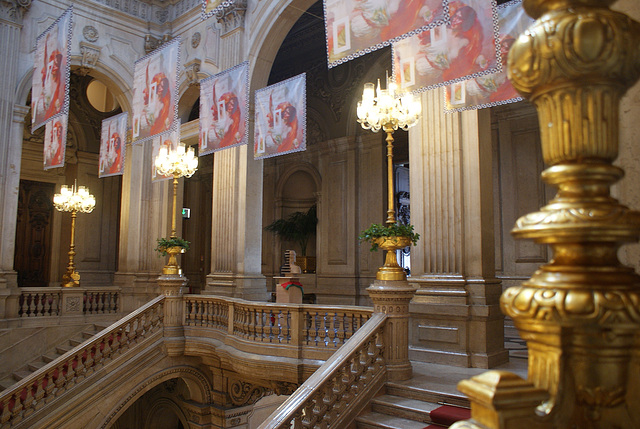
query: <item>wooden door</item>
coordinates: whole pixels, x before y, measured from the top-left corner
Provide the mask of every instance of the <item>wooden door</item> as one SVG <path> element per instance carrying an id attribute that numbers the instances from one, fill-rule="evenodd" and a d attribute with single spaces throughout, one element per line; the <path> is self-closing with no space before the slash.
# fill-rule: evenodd
<path id="1" fill-rule="evenodd" d="M 17 221 L 15 247 L 14 268 L 18 275 L 18 287 L 41 287 L 48 286 L 50 268 L 52 227 L 51 223 L 54 209 L 52 201 L 55 187 L 54 183 L 46 183 L 24 180 L 20 182 Z"/>

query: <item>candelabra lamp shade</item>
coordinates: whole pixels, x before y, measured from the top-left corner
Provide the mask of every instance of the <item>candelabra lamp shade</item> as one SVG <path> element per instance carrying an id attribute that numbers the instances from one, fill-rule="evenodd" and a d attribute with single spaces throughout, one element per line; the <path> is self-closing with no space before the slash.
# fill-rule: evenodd
<path id="1" fill-rule="evenodd" d="M 75 249 L 75 223 L 78 212 L 85 213 L 91 213 L 95 207 L 96 203 L 95 197 L 90 193 L 88 188 L 84 186 L 77 186 L 76 182 L 72 187 L 63 184 L 59 193 L 54 195 L 53 202 L 56 209 L 62 212 L 71 212 L 71 232 L 69 256 L 69 260 L 66 272 L 63 276 L 63 286 L 68 287 L 79 286 L 80 280 L 80 274 L 76 271 L 75 266 L 74 258 L 76 254 Z"/>
<path id="2" fill-rule="evenodd" d="M 398 92 L 397 85 L 387 77 L 386 88 L 382 90 L 379 79 L 375 88 L 373 83 L 365 83 L 361 101 L 357 105 L 357 113 L 358 121 L 364 129 L 368 129 L 374 132 L 382 130 L 386 133 L 387 153 L 388 207 L 386 224 L 390 227 L 396 223 L 394 205 L 393 160 L 393 132 L 398 129 L 406 130 L 418 123 L 421 113 L 421 104 L 419 100 L 415 100 L 411 93 L 402 94 Z M 406 275 L 403 269 L 398 265 L 395 251 L 403 247 L 389 245 L 384 248 L 387 252 L 384 267 L 379 268 L 376 278 L 380 280 L 406 280 Z M 397 243 L 404 242 L 403 240 L 392 240 L 388 243 Z"/>
<path id="3" fill-rule="evenodd" d="M 158 172 L 166 176 L 173 175 L 173 194 L 172 217 L 172 226 L 170 239 L 176 239 L 176 211 L 178 178 L 183 177 L 190 177 L 196 172 L 198 165 L 198 159 L 195 155 L 193 147 L 187 148 L 185 144 L 180 142 L 174 151 L 166 147 L 161 147 L 155 161 L 155 166 Z M 177 246 L 174 246 L 164 249 L 169 256 L 168 264 L 163 267 L 163 275 L 182 275 L 182 271 L 177 262 L 176 257 L 178 253 L 183 253 L 184 249 Z"/>

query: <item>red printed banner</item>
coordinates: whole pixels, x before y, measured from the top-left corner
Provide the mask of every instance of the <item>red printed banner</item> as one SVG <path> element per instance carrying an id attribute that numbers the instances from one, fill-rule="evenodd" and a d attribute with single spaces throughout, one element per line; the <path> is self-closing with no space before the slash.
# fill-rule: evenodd
<path id="1" fill-rule="evenodd" d="M 254 158 L 259 159 L 276 156 L 288 153 L 306 150 L 306 73 L 297 76 L 259 90 L 255 92 L 255 124 L 254 147 Z"/>
<path id="2" fill-rule="evenodd" d="M 43 33 L 36 40 L 34 73 L 32 83 L 32 131 L 36 130 L 49 121 L 60 115 L 67 115 L 69 100 L 69 76 L 70 40 L 72 36 L 72 7 L 70 7 Z"/>
<path id="3" fill-rule="evenodd" d="M 177 79 L 179 64 L 179 59 L 180 38 L 176 38 L 135 62 L 134 75 L 132 116 L 133 120 L 132 143 L 139 143 L 172 130 L 177 123 Z"/>
<path id="4" fill-rule="evenodd" d="M 498 72 L 481 76 L 455 83 L 445 87 L 445 112 L 451 112 L 483 108 L 520 101 L 523 100 L 507 78 L 506 64 L 508 52 L 518 36 L 534 22 L 527 16 L 521 5 L 521 0 L 514 0 L 498 6 L 499 39 L 502 64 L 502 69 Z"/>
<path id="5" fill-rule="evenodd" d="M 220 150 L 242 144 L 247 144 L 248 140 L 249 83 L 248 76 L 248 61 L 237 66 L 203 80 L 200 83 L 201 92 L 200 97 L 200 124 L 199 155 L 202 156 Z"/>
<path id="6" fill-rule="evenodd" d="M 102 121 L 101 134 L 101 139 L 99 163 L 99 177 L 106 177 L 116 175 L 122 175 L 124 171 L 126 149 L 127 121 L 128 114 L 125 112 Z"/>
<path id="7" fill-rule="evenodd" d="M 453 0 L 448 3 L 448 10 L 450 18 L 450 24 L 436 27 L 393 44 L 394 73 L 397 84 L 403 91 L 418 92 L 477 76 L 497 72 L 501 63 L 497 46 L 498 35 L 497 28 L 497 9 L 495 0 Z"/>
<path id="8" fill-rule="evenodd" d="M 329 68 L 390 44 L 393 42 L 447 22 L 448 17 L 445 12 L 448 0 L 324 0 L 326 37 L 327 41 L 328 63 Z"/>
<path id="9" fill-rule="evenodd" d="M 44 170 L 61 167 L 63 167 L 65 158 L 68 122 L 68 116 L 64 114 L 47 122 L 45 126 L 44 145 Z"/>

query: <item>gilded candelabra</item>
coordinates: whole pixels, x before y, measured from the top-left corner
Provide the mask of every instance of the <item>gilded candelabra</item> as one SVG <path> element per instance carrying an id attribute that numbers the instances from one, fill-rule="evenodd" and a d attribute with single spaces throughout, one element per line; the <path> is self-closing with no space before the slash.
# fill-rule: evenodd
<path id="1" fill-rule="evenodd" d="M 176 239 L 176 212 L 178 179 L 181 177 L 191 177 L 197 169 L 198 165 L 198 160 L 192 147 L 186 148 L 185 144 L 180 142 L 175 150 L 170 150 L 165 146 L 161 147 L 155 161 L 155 167 L 160 174 L 167 176 L 173 176 L 173 196 L 171 234 L 169 239 Z M 183 248 L 178 246 L 172 246 L 164 249 L 169 255 L 169 259 L 162 272 L 165 275 L 181 275 L 181 269 L 177 262 L 176 255 L 183 252 Z"/>
<path id="2" fill-rule="evenodd" d="M 87 213 L 92 212 L 95 207 L 96 201 L 94 196 L 90 194 L 88 189 L 84 186 L 77 187 L 75 182 L 72 187 L 63 184 L 59 193 L 54 195 L 53 202 L 56 209 L 65 212 L 71 212 L 71 228 L 70 249 L 68 253 L 69 259 L 67 270 L 63 276 L 63 287 L 69 287 L 78 286 L 80 281 L 80 275 L 75 269 L 74 258 L 76 254 L 75 249 L 75 223 L 78 212 Z"/>
<path id="3" fill-rule="evenodd" d="M 365 83 L 363 93 L 362 100 L 358 102 L 357 109 L 358 122 L 365 128 L 377 132 L 382 129 L 386 134 L 387 150 L 388 206 L 386 225 L 391 226 L 395 224 L 393 165 L 393 132 L 399 128 L 406 130 L 416 124 L 421 113 L 421 103 L 414 99 L 411 93 L 401 94 L 397 93 L 397 86 L 395 82 L 390 81 L 387 75 L 387 89 L 381 89 L 379 79 L 374 90 L 374 83 Z M 407 237 L 385 237 L 378 240 L 379 247 L 386 251 L 384 266 L 378 270 L 376 278 L 380 280 L 406 280 L 406 274 L 397 261 L 396 251 L 411 244 L 411 239 Z"/>
<path id="4" fill-rule="evenodd" d="M 640 77 L 640 24 L 627 16 L 609 9 L 614 0 L 523 0 L 524 9 L 537 21 L 513 44 L 508 61 L 508 73 L 516 89 L 536 106 L 539 116 L 543 156 L 548 168 L 541 174 L 544 181 L 558 188 L 556 197 L 539 211 L 520 218 L 512 232 L 516 238 L 527 238 L 552 247 L 554 258 L 520 286 L 508 289 L 501 298 L 502 311 L 511 317 L 528 347 L 529 382 L 505 372 L 487 373 L 459 384 L 459 389 L 471 397 L 473 421 L 458 423 L 457 428 L 636 428 L 640 427 L 640 279 L 634 270 L 619 263 L 617 251 L 623 243 L 637 241 L 640 234 L 640 213 L 629 209 L 610 196 L 610 187 L 623 177 L 623 170 L 611 164 L 618 156 L 620 98 Z"/>

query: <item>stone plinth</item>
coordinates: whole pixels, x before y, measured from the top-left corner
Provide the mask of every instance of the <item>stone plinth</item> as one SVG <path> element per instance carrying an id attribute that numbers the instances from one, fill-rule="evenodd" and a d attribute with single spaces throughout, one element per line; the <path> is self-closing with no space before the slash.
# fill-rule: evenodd
<path id="1" fill-rule="evenodd" d="M 395 381 L 411 379 L 412 369 L 409 359 L 409 342 L 408 338 L 409 316 L 409 304 L 415 294 L 416 288 L 410 286 L 407 281 L 392 281 L 376 280 L 367 290 L 374 306 L 374 312 L 385 313 L 388 317 L 385 329 L 385 341 L 384 356 L 387 368 L 388 380 Z"/>
<path id="2" fill-rule="evenodd" d="M 157 280 L 161 295 L 165 295 L 164 306 L 164 331 L 165 343 L 169 356 L 179 356 L 183 354 L 185 344 L 183 322 L 183 302 L 182 297 L 185 289 L 188 282 L 187 278 L 181 275 L 161 275 Z"/>
<path id="3" fill-rule="evenodd" d="M 276 303 L 289 303 L 302 304 L 303 292 L 299 277 L 274 277 L 277 283 L 276 290 Z"/>

